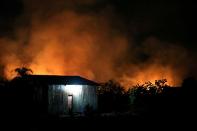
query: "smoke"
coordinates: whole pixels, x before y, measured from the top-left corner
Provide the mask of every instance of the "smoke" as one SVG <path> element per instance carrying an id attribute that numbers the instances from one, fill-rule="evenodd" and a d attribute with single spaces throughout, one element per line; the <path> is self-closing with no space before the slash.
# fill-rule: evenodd
<path id="1" fill-rule="evenodd" d="M 31 0 L 27 1 L 24 1 L 24 13 L 18 19 L 15 28 L 15 39 L 4 37 L 0 38 L 1 53 L 0 54 L 0 61 L 4 69 L 4 74 L 6 78 L 10 79 L 15 76 L 13 70 L 18 67 L 25 66 L 32 69 L 35 74 L 68 75 L 79 75 L 100 82 L 104 82 L 110 79 L 114 79 L 118 81 L 126 87 L 148 81 L 154 82 L 154 80 L 165 78 L 167 79 L 170 85 L 179 85 L 184 77 L 187 76 L 190 59 L 188 59 L 188 51 L 184 48 L 176 44 L 161 41 L 154 36 L 146 38 L 141 44 L 137 46 L 135 41 L 131 41 L 132 37 L 125 33 L 122 28 L 123 21 L 116 16 L 116 13 L 113 7 L 108 5 L 104 6 L 100 10 L 92 11 L 89 7 L 94 6 L 99 2 L 95 0 L 86 0 L 82 2 L 77 1 L 61 0 L 55 3 L 51 0 L 45 0 L 41 1 L 35 0 Z M 88 8 L 84 11 L 84 6 Z"/>
<path id="2" fill-rule="evenodd" d="M 122 83 L 124 83 L 124 85 L 128 85 L 132 83 L 144 83 L 148 81 L 152 82 L 154 84 L 155 80 L 162 79 L 167 79 L 167 84 L 177 86 L 179 86 L 184 78 L 188 76 L 189 71 L 190 66 L 190 64 L 194 58 L 189 57 L 189 52 L 184 48 L 180 46 L 173 44 L 174 43 L 163 42 L 158 39 L 154 37 L 148 37 L 148 38 L 144 40 L 142 45 L 136 49 L 135 48 L 135 53 L 133 53 L 134 55 L 138 54 L 137 60 L 132 59 L 134 62 L 127 65 L 125 69 L 127 69 L 122 78 Z"/>

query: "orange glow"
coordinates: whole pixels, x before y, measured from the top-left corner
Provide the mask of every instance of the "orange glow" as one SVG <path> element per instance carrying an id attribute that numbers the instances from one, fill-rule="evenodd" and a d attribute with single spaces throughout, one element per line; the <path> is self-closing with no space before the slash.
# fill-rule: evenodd
<path id="1" fill-rule="evenodd" d="M 151 66 L 141 70 L 134 73 L 135 74 L 131 76 L 127 75 L 129 76 L 124 75 L 120 80 L 121 83 L 126 87 L 131 87 L 133 85 L 140 84 L 144 84 L 144 83 L 149 81 L 154 84 L 155 82 L 155 80 L 166 79 L 168 79 L 167 80 L 166 84 L 172 86 L 177 86 L 181 84 L 181 79 L 177 78 L 176 78 L 174 74 L 176 74 L 173 70 L 167 67 L 163 67 L 158 65 L 151 65 Z"/>
<path id="2" fill-rule="evenodd" d="M 119 31 L 114 29 L 110 22 L 110 14 L 102 13 L 94 14 L 81 14 L 68 10 L 55 14 L 53 14 L 45 20 L 38 14 L 32 17 L 31 25 L 28 29 L 24 28 L 19 28 L 16 33 L 18 39 L 16 40 L 0 39 L 0 43 L 7 45 L 0 48 L 4 49 L 4 53 L 1 58 L 1 62 L 4 66 L 4 74 L 8 79 L 12 79 L 15 75 L 13 71 L 16 68 L 25 66 L 33 70 L 33 74 L 52 75 L 78 75 L 100 82 L 105 82 L 111 79 L 114 79 L 120 82 L 123 86 L 128 87 L 139 83 L 143 83 L 147 81 L 153 82 L 159 79 L 166 78 L 169 85 L 179 85 L 186 71 L 184 69 L 185 65 L 179 63 L 185 61 L 187 56 L 184 54 L 182 48 L 167 46 L 155 38 L 148 38 L 144 42 L 140 50 L 132 47 L 133 43 L 129 41 L 125 34 Z M 149 54 L 150 58 L 146 61 L 141 62 L 139 57 L 138 59 L 134 57 L 139 52 L 144 52 Z"/>

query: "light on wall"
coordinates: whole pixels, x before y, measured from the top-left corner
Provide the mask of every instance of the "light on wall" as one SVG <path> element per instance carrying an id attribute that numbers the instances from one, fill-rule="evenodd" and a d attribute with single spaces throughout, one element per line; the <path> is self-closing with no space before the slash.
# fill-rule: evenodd
<path id="1" fill-rule="evenodd" d="M 82 85 L 67 85 L 65 86 L 64 87 L 64 91 L 68 93 L 68 94 L 75 95 L 79 95 L 82 91 Z"/>

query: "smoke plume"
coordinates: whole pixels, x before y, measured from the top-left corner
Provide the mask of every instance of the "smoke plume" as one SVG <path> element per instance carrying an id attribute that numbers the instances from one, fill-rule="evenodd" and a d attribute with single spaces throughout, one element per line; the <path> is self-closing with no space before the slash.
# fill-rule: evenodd
<path id="1" fill-rule="evenodd" d="M 132 35 L 125 34 L 124 21 L 119 17 L 118 17 L 114 8 L 108 4 L 93 10 L 91 7 L 97 7 L 98 0 L 86 0 L 82 2 L 75 0 L 59 0 L 54 2 L 53 0 L 41 0 L 43 1 L 34 0 L 24 1 L 24 13 L 18 17 L 14 24 L 14 38 L 6 37 L 4 36 L 0 38 L 0 61 L 4 72 L 4 76 L 9 79 L 13 78 L 15 74 L 13 70 L 18 67 L 25 66 L 32 69 L 35 74 L 66 75 L 79 75 L 100 82 L 104 82 L 110 79 L 114 79 L 118 81 L 126 87 L 148 81 L 154 82 L 154 80 L 165 78 L 168 80 L 168 84 L 176 86 L 181 84 L 182 79 L 188 75 L 188 66 L 191 62 L 191 57 L 189 60 L 189 52 L 180 45 L 168 42 L 162 41 L 155 36 L 149 36 L 143 40 L 139 45 L 134 39 Z"/>

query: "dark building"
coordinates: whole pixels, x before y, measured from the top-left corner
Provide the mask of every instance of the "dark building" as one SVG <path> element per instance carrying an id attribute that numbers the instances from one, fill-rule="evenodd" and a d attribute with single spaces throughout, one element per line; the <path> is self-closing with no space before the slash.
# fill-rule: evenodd
<path id="1" fill-rule="evenodd" d="M 83 114 L 87 108 L 93 111 L 97 111 L 97 87 L 100 85 L 90 80 L 83 78 L 79 76 L 65 76 L 43 75 L 27 75 L 22 77 L 17 77 L 11 81 L 10 88 L 13 98 L 14 104 L 17 108 L 18 111 L 23 113 L 25 112 L 28 114 L 38 114 L 61 115 L 66 115 L 71 113 L 74 114 Z"/>

